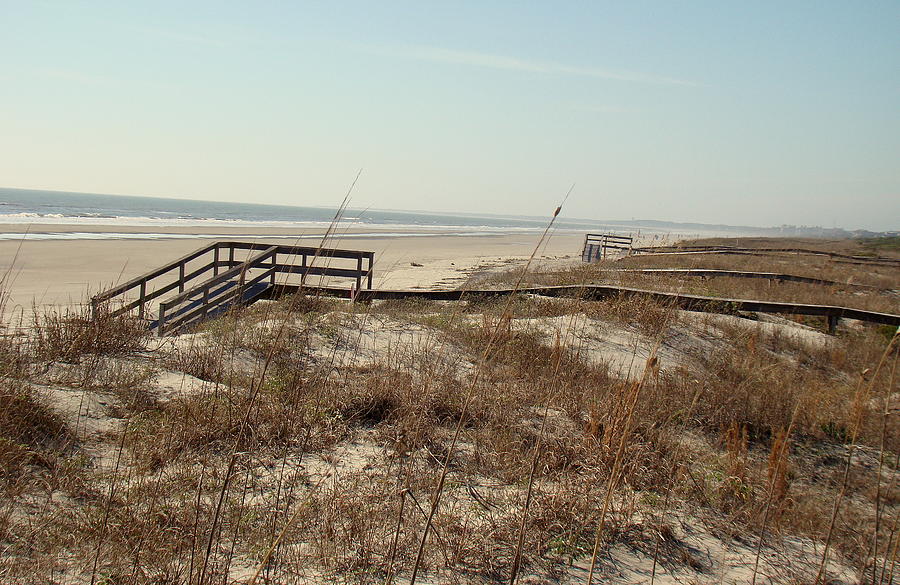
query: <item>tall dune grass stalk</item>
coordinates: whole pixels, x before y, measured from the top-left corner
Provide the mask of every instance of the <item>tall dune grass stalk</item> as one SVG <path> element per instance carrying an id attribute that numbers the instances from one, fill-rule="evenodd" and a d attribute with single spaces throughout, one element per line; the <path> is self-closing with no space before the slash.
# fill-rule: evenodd
<path id="1" fill-rule="evenodd" d="M 121 467 L 122 459 L 127 432 L 130 420 L 126 418 L 123 428 L 118 446 L 113 474 L 108 491 L 106 502 L 105 502 L 99 538 L 98 538 L 93 561 L 90 584 L 95 585 L 101 550 L 107 536 L 109 520 L 112 509 L 112 503 L 116 494 L 116 490 L 119 486 L 119 471 Z"/>
<path id="2" fill-rule="evenodd" d="M 238 448 L 241 440 L 249 427 L 250 418 L 259 392 L 263 386 L 270 366 L 276 350 L 286 330 L 287 320 L 283 320 L 280 325 L 274 338 L 272 346 L 265 359 L 258 378 L 251 386 L 247 406 L 235 438 L 228 464 L 217 499 L 210 530 L 203 562 L 198 580 L 198 585 L 203 585 L 221 512 L 230 482 L 239 454 Z M 360 170 L 351 184 L 343 200 L 323 237 L 314 259 L 317 257 L 338 224 L 349 203 L 350 197 L 362 171 Z M 263 565 L 260 566 L 250 583 L 255 582 Z M 278 543 L 276 539 L 266 557 L 270 556 L 271 552 Z M 292 304 L 296 302 L 297 297 L 293 297 Z"/>
<path id="3" fill-rule="evenodd" d="M 547 421 L 549 417 L 549 408 L 554 386 L 550 384 L 547 392 L 543 399 L 544 407 L 538 439 L 534 449 L 532 464 L 530 469 L 525 501 L 522 514 L 514 557 L 510 574 L 510 585 L 515 585 L 521 563 L 521 558 L 527 523 L 527 515 L 532 500 L 533 488 L 536 476 L 539 460 L 544 443 Z M 573 312 L 570 317 L 568 326 L 565 332 L 566 337 L 561 340 L 558 333 L 555 346 L 556 352 L 556 360 L 551 380 L 557 379 L 561 367 L 563 352 L 568 343 L 568 336 L 574 329 L 574 323 L 577 313 Z M 586 272 L 583 284 L 588 274 Z"/>
<path id="4" fill-rule="evenodd" d="M 673 454 L 672 459 L 675 463 L 673 470 L 668 479 L 662 513 L 663 517 L 668 514 L 672 491 L 674 489 L 678 470 L 681 464 L 681 452 L 683 448 L 683 443 L 678 443 Z M 658 559 L 661 537 L 660 530 L 655 530 L 655 539 L 653 561 L 651 573 L 650 585 L 654 585 L 655 581 L 658 563 Z M 683 419 L 685 421 L 689 420 L 693 414 L 699 400 L 702 390 L 697 388 L 694 395 Z M 668 426 L 671 418 L 666 420 L 663 426 Z M 682 422 L 683 427 L 686 424 Z"/>
<path id="5" fill-rule="evenodd" d="M 802 400 L 798 400 L 793 411 L 787 428 L 784 433 L 783 440 L 776 441 L 775 468 L 772 472 L 769 482 L 762 526 L 756 548 L 754 562 L 751 585 L 756 585 L 759 563 L 761 555 L 773 500 L 779 478 L 779 469 L 786 464 L 785 461 L 795 423 L 803 402 Z"/>
<path id="6" fill-rule="evenodd" d="M 893 336 L 874 370 L 870 384 L 866 385 L 862 374 L 854 402 L 856 410 L 852 423 L 850 442 L 844 468 L 842 483 L 841 487 L 835 499 L 827 533 L 822 558 L 814 583 L 816 585 L 820 583 L 825 574 L 829 551 L 837 519 L 842 501 L 846 493 L 851 470 L 852 459 L 855 452 L 857 440 L 862 421 L 863 405 L 869 395 L 887 358 L 891 353 L 900 338 L 900 329 L 898 329 Z"/>
<path id="7" fill-rule="evenodd" d="M 394 575 L 394 563 L 396 556 L 403 519 L 404 513 L 406 496 L 409 490 L 403 488 L 399 494 L 400 501 L 398 515 L 393 539 L 390 550 L 387 571 L 386 585 L 391 585 Z"/>
<path id="8" fill-rule="evenodd" d="M 884 581 L 888 566 L 888 562 L 891 557 L 894 544 L 894 539 L 897 535 L 898 525 L 898 521 L 900 521 L 900 508 L 894 514 L 890 529 L 887 543 L 885 547 L 885 553 L 880 576 L 878 580 L 879 585 Z M 897 469 L 900 464 L 900 453 L 896 453 L 894 460 L 893 469 L 888 489 L 888 492 L 892 491 L 896 483 Z"/>
<path id="9" fill-rule="evenodd" d="M 592 585 L 599 548 L 602 537 L 605 518 L 612 499 L 612 494 L 618 483 L 625 449 L 627 444 L 634 412 L 642 389 L 651 371 L 655 368 L 657 361 L 656 355 L 659 345 L 658 341 L 646 362 L 641 379 L 633 384 L 626 408 L 625 419 L 615 459 L 608 480 L 606 492 L 596 530 L 589 571 L 587 585 Z"/>
<path id="10" fill-rule="evenodd" d="M 499 317 L 493 327 L 491 336 L 482 353 L 465 396 L 458 420 L 449 446 L 443 462 L 438 481 L 432 496 L 431 507 L 420 541 L 410 579 L 410 585 L 414 585 L 420 568 L 425 548 L 435 515 L 439 506 L 451 460 L 461 433 L 462 427 L 468 416 L 468 409 L 472 400 L 483 369 L 498 339 L 503 319 Z M 520 289 L 538 251 L 548 235 L 566 200 L 574 188 L 574 184 L 569 190 L 562 202 L 555 210 L 547 226 L 541 236 L 522 270 L 514 288 L 514 292 L 507 297 L 502 316 L 510 316 L 510 308 L 516 291 Z"/>
<path id="11" fill-rule="evenodd" d="M 898 530 L 898 519 L 900 519 L 900 510 L 895 515 L 894 524 L 892 530 L 891 539 L 893 539 L 893 548 L 886 557 L 879 583 L 886 582 L 884 581 L 886 564 L 890 561 L 890 571 L 886 583 L 889 585 L 893 584 L 893 578 L 896 565 L 896 560 L 898 549 L 900 546 L 900 530 Z"/>
<path id="12" fill-rule="evenodd" d="M 872 585 L 876 584 L 878 564 L 878 539 L 882 516 L 881 498 L 882 494 L 882 478 L 885 456 L 885 443 L 888 419 L 890 412 L 891 393 L 894 385 L 899 354 L 894 360 L 888 385 L 883 398 L 884 403 L 882 414 L 879 451 L 879 462 L 876 479 L 877 483 L 875 503 L 875 525 L 873 531 L 872 547 L 871 551 L 872 559 Z M 892 490 L 896 473 L 892 473 L 888 493 Z"/>
<path id="13" fill-rule="evenodd" d="M 546 427 L 549 414 L 550 401 L 554 386 L 550 384 L 543 400 L 544 406 L 538 439 L 534 449 L 527 487 L 525 503 L 524 504 L 510 576 L 510 585 L 514 585 L 519 571 L 526 530 L 528 510 L 531 504 L 536 473 L 545 437 Z M 565 344 L 557 334 L 555 347 L 556 353 L 556 359 L 552 379 L 556 379 L 559 373 Z M 575 313 L 572 314 L 567 334 L 572 328 Z"/>

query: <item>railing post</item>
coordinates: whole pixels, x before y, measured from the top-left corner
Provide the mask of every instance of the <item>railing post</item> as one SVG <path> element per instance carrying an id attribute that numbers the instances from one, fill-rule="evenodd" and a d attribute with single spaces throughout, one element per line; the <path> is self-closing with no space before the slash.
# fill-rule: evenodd
<path id="1" fill-rule="evenodd" d="M 179 265 L 179 286 L 178 288 L 180 293 L 184 292 L 185 280 L 185 264 L 183 263 Z"/>
<path id="2" fill-rule="evenodd" d="M 373 262 L 373 255 L 368 255 L 368 266 L 367 283 L 367 287 L 370 291 L 372 288 L 373 276 L 372 272 Z"/>
<path id="3" fill-rule="evenodd" d="M 98 310 L 98 302 L 96 298 L 92 298 L 91 301 L 91 320 L 96 322 Z"/>
<path id="4" fill-rule="evenodd" d="M 217 241 L 214 248 L 213 261 L 213 276 L 217 276 L 219 272 L 219 245 Z"/>
<path id="5" fill-rule="evenodd" d="M 361 287 L 362 273 L 362 255 L 357 257 L 357 264 L 356 285 L 356 289 L 358 292 Z"/>
<path id="6" fill-rule="evenodd" d="M 160 303 L 159 313 L 157 325 L 157 333 L 158 337 L 163 337 L 164 335 L 165 314 L 166 310 L 166 303 Z"/>
<path id="7" fill-rule="evenodd" d="M 203 311 L 203 315 L 205 318 L 208 312 L 209 294 L 209 288 L 205 288 L 203 294 L 202 299 Z"/>
<path id="8" fill-rule="evenodd" d="M 305 284 L 307 273 L 307 255 L 303 253 L 301 263 L 302 270 L 301 273 L 301 286 L 302 288 Z"/>
<path id="9" fill-rule="evenodd" d="M 277 253 L 273 253 L 271 259 L 272 268 L 271 269 L 270 282 L 271 286 L 274 286 L 276 282 L 277 258 Z"/>
<path id="10" fill-rule="evenodd" d="M 839 322 L 839 317 L 832 315 L 827 315 L 827 321 L 828 333 L 832 335 L 836 334 L 836 330 Z"/>
<path id="11" fill-rule="evenodd" d="M 139 310 L 138 315 L 140 319 L 143 319 L 145 314 L 145 308 L 146 286 L 146 281 L 142 281 L 140 285 L 139 300 Z"/>
<path id="12" fill-rule="evenodd" d="M 230 245 L 229 250 L 229 264 L 228 269 L 232 268 L 231 264 L 233 264 L 234 260 L 234 247 Z"/>

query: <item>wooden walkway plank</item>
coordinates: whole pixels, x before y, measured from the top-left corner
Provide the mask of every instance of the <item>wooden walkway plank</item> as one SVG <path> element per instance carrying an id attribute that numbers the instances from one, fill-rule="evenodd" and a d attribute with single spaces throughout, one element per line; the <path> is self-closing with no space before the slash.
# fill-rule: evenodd
<path id="1" fill-rule="evenodd" d="M 900 259 L 880 256 L 873 257 L 843 254 L 818 250 L 798 248 L 747 248 L 731 246 L 661 246 L 657 247 L 649 247 L 633 248 L 633 252 L 637 254 L 668 255 L 717 254 L 749 255 L 764 256 L 774 253 L 825 256 L 840 261 L 857 264 L 881 264 L 895 266 L 900 266 Z"/>
<path id="2" fill-rule="evenodd" d="M 892 290 L 864 284 L 848 283 L 782 273 L 775 273 L 711 269 L 679 268 L 648 268 L 646 269 L 610 269 L 606 272 L 618 273 L 649 274 L 663 274 L 680 276 L 703 277 L 729 277 L 773 280 L 781 282 L 794 282 L 830 286 L 867 289 L 887 293 L 895 292 Z"/>
<path id="3" fill-rule="evenodd" d="M 361 301 L 417 298 L 442 301 L 455 301 L 471 298 L 501 296 L 520 294 L 562 298 L 574 298 L 586 300 L 602 300 L 622 295 L 649 298 L 671 306 L 690 311 L 719 313 L 750 312 L 820 316 L 835 319 L 845 318 L 900 327 L 900 315 L 836 306 L 711 297 L 670 293 L 625 287 L 598 285 L 565 285 L 561 286 L 529 287 L 517 289 L 457 290 L 366 290 L 359 293 L 356 299 Z M 319 294 L 349 298 L 350 290 L 336 287 L 307 287 L 303 290 L 308 294 Z M 275 287 L 272 295 L 281 295 L 302 291 L 288 287 Z"/>

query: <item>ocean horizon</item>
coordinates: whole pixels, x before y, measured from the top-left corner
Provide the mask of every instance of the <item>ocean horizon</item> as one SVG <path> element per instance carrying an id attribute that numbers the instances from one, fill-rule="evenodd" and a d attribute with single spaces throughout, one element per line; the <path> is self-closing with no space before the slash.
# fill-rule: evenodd
<path id="1" fill-rule="evenodd" d="M 0 223 L 21 226 L 38 225 L 85 226 L 84 231 L 54 232 L 51 228 L 23 234 L 22 230 L 0 232 L 0 240 L 21 239 L 151 239 L 229 237 L 216 232 L 220 228 L 242 228 L 250 232 L 257 228 L 305 228 L 327 226 L 333 222 L 338 211 L 337 207 L 298 206 L 206 201 L 160 197 L 99 194 L 11 188 L 0 188 Z M 441 213 L 395 210 L 360 209 L 348 208 L 341 215 L 339 222 L 342 228 L 371 228 L 378 231 L 351 234 L 350 237 L 390 237 L 444 235 L 474 236 L 537 231 L 545 229 L 551 218 L 465 213 Z M 600 229 L 622 233 L 634 231 L 626 227 L 606 225 L 598 221 L 563 218 L 557 218 L 553 228 L 560 230 L 588 231 Z M 154 228 L 189 227 L 198 228 L 195 234 L 153 232 Z M 122 232 L 93 232 L 89 227 L 102 225 L 133 228 Z"/>

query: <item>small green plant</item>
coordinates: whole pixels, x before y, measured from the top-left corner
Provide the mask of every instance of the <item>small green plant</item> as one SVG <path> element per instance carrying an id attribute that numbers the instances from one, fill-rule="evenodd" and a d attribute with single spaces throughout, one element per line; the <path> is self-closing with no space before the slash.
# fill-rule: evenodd
<path id="1" fill-rule="evenodd" d="M 828 421 L 821 424 L 820 428 L 823 434 L 829 439 L 837 443 L 846 444 L 850 439 L 850 434 L 845 424 L 832 421 Z"/>

